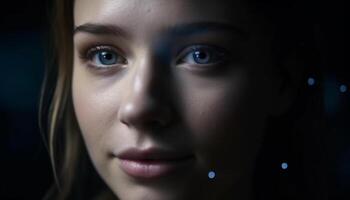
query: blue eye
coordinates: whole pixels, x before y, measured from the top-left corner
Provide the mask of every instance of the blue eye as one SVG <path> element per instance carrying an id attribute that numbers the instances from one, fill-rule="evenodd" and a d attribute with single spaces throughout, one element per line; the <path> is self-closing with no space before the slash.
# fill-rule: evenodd
<path id="1" fill-rule="evenodd" d="M 116 65 L 122 64 L 126 64 L 126 59 L 117 53 L 112 49 L 108 47 L 97 47 L 92 49 L 88 52 L 87 56 L 92 63 L 92 65 L 98 68 L 105 68 L 112 67 Z"/>
<path id="2" fill-rule="evenodd" d="M 196 51 L 192 53 L 193 58 L 196 63 L 201 64 L 207 64 L 210 60 L 211 62 L 211 56 L 212 58 L 211 52 L 207 51 L 200 50 L 196 50 Z"/>
<path id="3" fill-rule="evenodd" d="M 195 47 L 190 47 L 190 50 L 186 50 L 186 54 L 182 57 L 181 62 L 184 63 L 201 65 L 205 65 L 216 64 L 224 60 L 225 53 L 223 50 L 216 47 L 206 46 L 193 46 Z"/>
<path id="4" fill-rule="evenodd" d="M 118 60 L 118 56 L 115 54 L 111 52 L 105 51 L 100 51 L 102 52 L 98 52 L 95 56 L 96 56 L 96 62 L 97 60 L 100 66 L 100 64 L 105 65 L 111 65 L 116 64 L 117 60 Z"/>

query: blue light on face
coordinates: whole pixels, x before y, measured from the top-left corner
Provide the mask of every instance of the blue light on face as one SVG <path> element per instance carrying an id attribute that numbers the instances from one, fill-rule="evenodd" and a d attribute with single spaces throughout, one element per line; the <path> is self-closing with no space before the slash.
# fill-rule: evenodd
<path id="1" fill-rule="evenodd" d="M 284 161 L 281 165 L 281 167 L 284 171 L 285 170 L 288 168 L 288 164 L 285 162 Z"/>
<path id="2" fill-rule="evenodd" d="M 342 93 L 345 93 L 347 90 L 347 86 L 346 85 L 342 85 L 339 87 L 339 91 Z"/>
<path id="3" fill-rule="evenodd" d="M 214 171 L 209 171 L 208 175 L 209 179 L 214 179 L 216 174 L 215 173 Z"/>
<path id="4" fill-rule="evenodd" d="M 316 82 L 314 78 L 310 77 L 311 78 L 308 78 L 307 82 L 309 86 L 311 86 L 315 85 L 315 81 Z"/>

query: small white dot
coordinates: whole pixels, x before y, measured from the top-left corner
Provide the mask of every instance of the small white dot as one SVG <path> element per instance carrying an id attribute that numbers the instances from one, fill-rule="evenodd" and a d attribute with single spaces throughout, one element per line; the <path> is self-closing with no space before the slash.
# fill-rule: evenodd
<path id="1" fill-rule="evenodd" d="M 215 178 L 215 172 L 214 171 L 211 171 L 208 173 L 208 177 L 211 179 Z"/>
<path id="2" fill-rule="evenodd" d="M 309 78 L 308 78 L 307 82 L 309 86 L 311 86 L 315 85 L 315 79 L 311 77 Z"/>
<path id="3" fill-rule="evenodd" d="M 285 162 L 284 161 L 281 165 L 281 167 L 284 171 L 285 170 L 288 168 L 288 164 Z"/>
<path id="4" fill-rule="evenodd" d="M 339 89 L 341 93 L 345 93 L 347 90 L 347 86 L 345 85 L 341 85 L 339 88 Z"/>

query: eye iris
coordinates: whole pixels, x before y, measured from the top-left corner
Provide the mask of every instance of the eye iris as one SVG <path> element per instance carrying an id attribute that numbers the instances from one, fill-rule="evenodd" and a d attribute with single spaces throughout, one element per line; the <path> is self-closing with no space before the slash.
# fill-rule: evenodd
<path id="1" fill-rule="evenodd" d="M 102 51 L 104 52 L 100 52 L 99 55 L 99 59 L 102 64 L 107 65 L 115 64 L 117 59 L 116 55 L 113 54 L 113 53 L 106 51 Z"/>
<path id="2" fill-rule="evenodd" d="M 195 51 L 193 57 L 196 62 L 200 64 L 204 64 L 208 62 L 210 60 L 210 56 L 209 52 L 201 51 Z"/>

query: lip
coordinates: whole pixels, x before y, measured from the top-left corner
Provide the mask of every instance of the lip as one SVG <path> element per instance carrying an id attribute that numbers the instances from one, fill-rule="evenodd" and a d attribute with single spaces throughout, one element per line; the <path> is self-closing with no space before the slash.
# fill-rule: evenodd
<path id="1" fill-rule="evenodd" d="M 123 171 L 127 174 L 135 178 L 150 179 L 159 178 L 170 174 L 183 168 L 190 167 L 194 160 L 194 154 L 186 153 L 163 150 L 158 148 L 150 148 L 143 150 L 135 148 L 131 148 L 116 155 L 116 156 L 120 161 L 120 166 Z"/>

